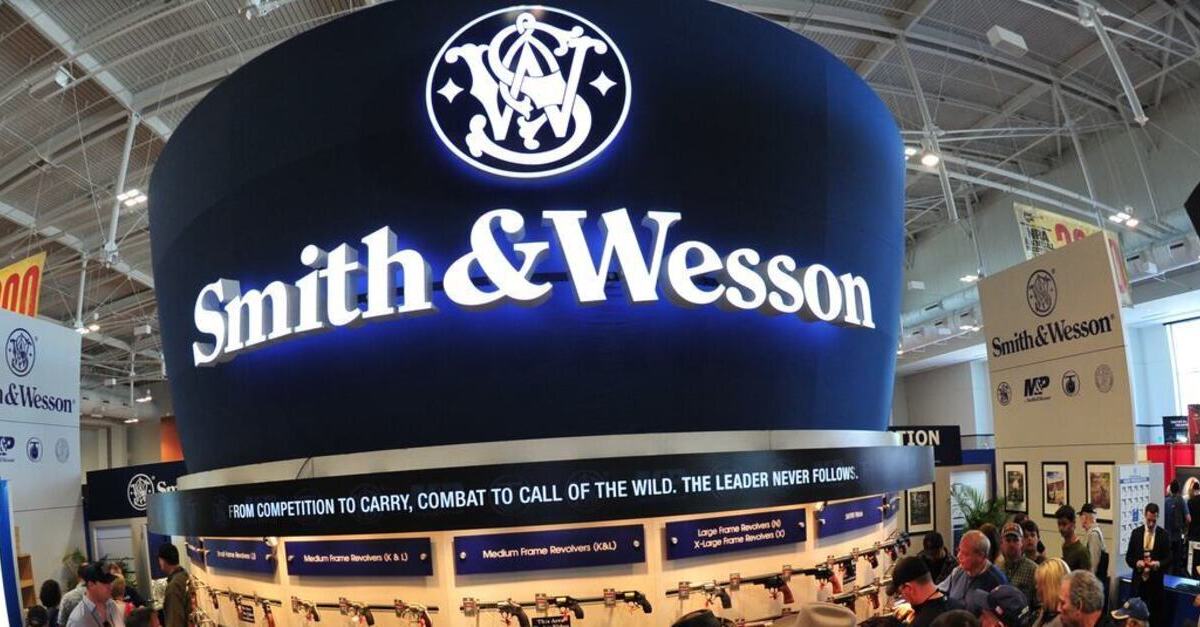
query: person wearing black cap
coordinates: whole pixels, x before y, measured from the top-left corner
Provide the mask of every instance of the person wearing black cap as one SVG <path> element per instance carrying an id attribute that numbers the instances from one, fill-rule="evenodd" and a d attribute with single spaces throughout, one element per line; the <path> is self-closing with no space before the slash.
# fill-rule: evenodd
<path id="1" fill-rule="evenodd" d="M 158 549 L 158 559 L 161 570 L 167 575 L 167 583 L 162 610 L 164 627 L 188 627 L 188 595 L 187 591 L 188 575 L 186 571 L 179 566 L 179 555 L 177 547 L 170 543 L 164 543 Z"/>
<path id="2" fill-rule="evenodd" d="M 1087 549 L 1076 534 L 1076 514 L 1074 508 L 1069 505 L 1063 505 L 1055 512 L 1055 516 L 1060 534 L 1064 540 L 1062 550 L 1062 558 L 1067 564 L 1071 571 L 1079 570 L 1092 571 L 1092 563 Z"/>
<path id="3" fill-rule="evenodd" d="M 892 580 L 886 591 L 891 596 L 898 595 L 911 605 L 913 612 L 913 619 L 911 623 L 914 627 L 927 627 L 940 615 L 955 609 L 963 609 L 962 604 L 945 596 L 934 584 L 927 563 L 917 556 L 906 556 L 898 561 L 892 571 Z"/>
<path id="4" fill-rule="evenodd" d="M 967 609 L 980 617 L 982 627 L 1022 627 L 1033 614 L 1025 595 L 1016 587 L 1009 585 L 1001 585 L 988 592 L 981 590 L 972 590 L 968 597 Z"/>
<path id="5" fill-rule="evenodd" d="M 86 590 L 82 600 L 72 611 L 66 623 L 66 627 L 124 627 L 124 613 L 112 598 L 112 583 L 115 577 L 109 572 L 105 564 L 96 562 L 89 565 L 83 575 Z"/>
<path id="6" fill-rule="evenodd" d="M 1159 508 L 1156 503 L 1150 503 L 1145 506 L 1144 517 L 1144 526 L 1134 529 L 1131 533 L 1125 557 L 1126 563 L 1133 570 L 1132 579 L 1135 595 L 1143 600 L 1149 608 L 1151 619 L 1151 625 L 1165 627 L 1171 624 L 1168 615 L 1169 608 L 1164 592 L 1164 576 L 1170 567 L 1171 557 L 1168 535 L 1163 530 L 1157 527 Z"/>

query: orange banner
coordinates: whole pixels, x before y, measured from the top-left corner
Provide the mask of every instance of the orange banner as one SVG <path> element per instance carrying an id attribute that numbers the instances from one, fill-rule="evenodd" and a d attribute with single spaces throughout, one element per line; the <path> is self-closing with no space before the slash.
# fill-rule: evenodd
<path id="1" fill-rule="evenodd" d="M 0 269 L 0 308 L 33 317 L 38 316 L 40 289 L 46 253 L 43 252 Z"/>

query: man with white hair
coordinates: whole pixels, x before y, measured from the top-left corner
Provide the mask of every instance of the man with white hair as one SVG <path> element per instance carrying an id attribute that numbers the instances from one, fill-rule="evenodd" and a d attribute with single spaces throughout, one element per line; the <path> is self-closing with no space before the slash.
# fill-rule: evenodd
<path id="1" fill-rule="evenodd" d="M 938 587 L 949 598 L 965 605 L 969 591 L 976 590 L 990 592 L 998 586 L 1008 583 L 1002 571 L 989 561 L 990 542 L 986 535 L 977 530 L 969 530 L 961 538 L 956 556 L 959 565 L 952 572 Z"/>
<path id="2" fill-rule="evenodd" d="M 1075 570 L 1065 576 L 1060 587 L 1059 610 L 1059 619 L 1064 627 L 1115 627 L 1108 613 L 1104 611 L 1104 593 L 1100 582 L 1091 571 Z"/>

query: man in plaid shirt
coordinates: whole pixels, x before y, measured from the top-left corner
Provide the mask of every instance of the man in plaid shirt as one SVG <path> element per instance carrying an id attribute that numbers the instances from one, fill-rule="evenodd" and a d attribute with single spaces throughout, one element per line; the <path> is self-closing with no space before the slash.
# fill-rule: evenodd
<path id="1" fill-rule="evenodd" d="M 997 564 L 1008 580 L 1009 584 L 1019 589 L 1030 603 L 1031 607 L 1036 609 L 1038 602 L 1036 591 L 1035 579 L 1036 563 L 1024 556 L 1022 548 L 1023 531 L 1021 527 L 1015 523 L 1009 522 L 1002 528 L 1000 541 L 1001 557 Z"/>

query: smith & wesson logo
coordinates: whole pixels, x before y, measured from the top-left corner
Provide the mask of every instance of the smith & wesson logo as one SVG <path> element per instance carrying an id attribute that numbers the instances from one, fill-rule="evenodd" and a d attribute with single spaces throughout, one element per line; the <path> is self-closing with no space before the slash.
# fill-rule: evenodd
<path id="1" fill-rule="evenodd" d="M 991 357 L 1009 356 L 1029 350 L 1105 334 L 1112 333 L 1116 319 L 1116 313 L 1093 318 L 1073 321 L 1064 319 L 1041 323 L 1032 328 L 1013 332 L 1011 339 L 1004 340 L 997 336 L 991 338 Z M 1053 270 L 1037 269 L 1027 279 L 1025 294 L 1030 311 L 1040 318 L 1046 318 L 1056 310 L 1059 293 Z"/>
<path id="2" fill-rule="evenodd" d="M 555 175 L 579 167 L 603 151 L 620 132 L 630 105 L 630 77 L 624 58 L 614 42 L 593 23 L 573 13 L 548 7 L 518 6 L 487 13 L 466 25 L 450 38 L 434 58 L 426 83 L 426 104 L 430 120 L 439 137 L 456 156 L 480 170 L 507 177 L 532 178 Z"/>

